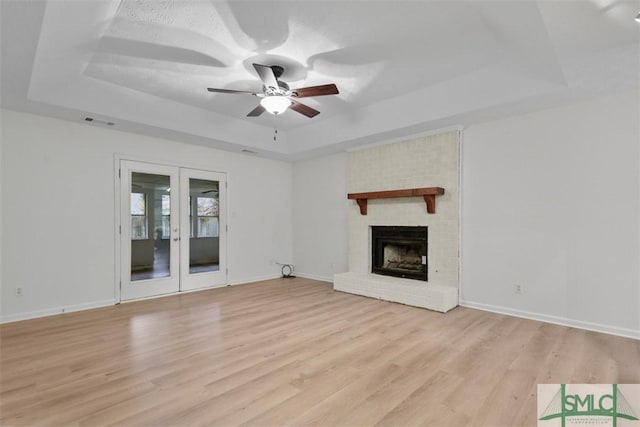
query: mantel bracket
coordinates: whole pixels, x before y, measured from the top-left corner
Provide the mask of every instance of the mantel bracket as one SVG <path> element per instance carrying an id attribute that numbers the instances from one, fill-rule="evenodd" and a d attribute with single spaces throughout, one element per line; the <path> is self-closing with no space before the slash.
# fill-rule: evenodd
<path id="1" fill-rule="evenodd" d="M 368 199 L 356 199 L 356 201 L 360 209 L 361 216 L 362 215 L 367 215 L 367 205 Z"/>

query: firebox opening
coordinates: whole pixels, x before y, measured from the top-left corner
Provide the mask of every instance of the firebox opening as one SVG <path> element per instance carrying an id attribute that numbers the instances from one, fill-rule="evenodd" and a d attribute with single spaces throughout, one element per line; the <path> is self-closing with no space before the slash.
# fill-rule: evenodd
<path id="1" fill-rule="evenodd" d="M 427 259 L 427 227 L 383 226 L 372 226 L 372 273 L 419 280 L 427 281 L 428 264 Z"/>

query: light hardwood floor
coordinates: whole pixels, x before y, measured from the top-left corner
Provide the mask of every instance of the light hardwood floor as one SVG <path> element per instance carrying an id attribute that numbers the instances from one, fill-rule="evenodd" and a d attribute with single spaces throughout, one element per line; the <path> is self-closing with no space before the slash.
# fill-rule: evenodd
<path id="1" fill-rule="evenodd" d="M 329 283 L 297 278 L 217 289 L 20 322 L 1 326 L 0 424 L 37 426 L 164 425 L 280 425 L 355 426 L 466 425 L 511 426 L 536 424 L 536 383 L 640 383 L 640 341 L 633 340 L 463 308 L 445 314 L 333 291 Z"/>

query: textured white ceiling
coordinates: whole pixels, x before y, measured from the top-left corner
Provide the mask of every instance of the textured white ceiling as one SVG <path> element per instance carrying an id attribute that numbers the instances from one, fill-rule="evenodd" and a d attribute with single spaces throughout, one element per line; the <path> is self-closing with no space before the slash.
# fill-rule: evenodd
<path id="1" fill-rule="evenodd" d="M 2 36 L 3 106 L 77 119 L 89 114 L 115 121 L 118 128 L 234 150 L 248 148 L 268 156 L 294 159 L 446 126 L 457 125 L 569 101 L 607 91 L 637 87 L 638 65 L 638 25 L 632 21 L 639 7 L 638 1 L 600 0 L 564 1 L 262 1 L 150 1 L 146 0 L 17 2 L 2 0 Z M 252 63 L 285 66 L 281 79 L 294 88 L 335 82 L 341 93 L 336 96 L 306 98 L 302 101 L 322 112 L 314 120 L 291 111 L 279 116 L 245 117 L 258 101 L 255 97 L 206 92 L 207 87 L 260 91 L 261 84 L 253 68 Z M 280 131 L 277 145 L 272 138 L 274 127 Z"/>

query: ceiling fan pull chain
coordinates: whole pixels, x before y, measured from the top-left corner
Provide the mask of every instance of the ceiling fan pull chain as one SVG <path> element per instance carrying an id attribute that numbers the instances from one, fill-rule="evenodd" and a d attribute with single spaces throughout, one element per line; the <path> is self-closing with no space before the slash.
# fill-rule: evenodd
<path id="1" fill-rule="evenodd" d="M 273 139 L 275 143 L 277 140 L 277 132 L 278 132 L 276 128 L 274 128 L 274 135 Z"/>

